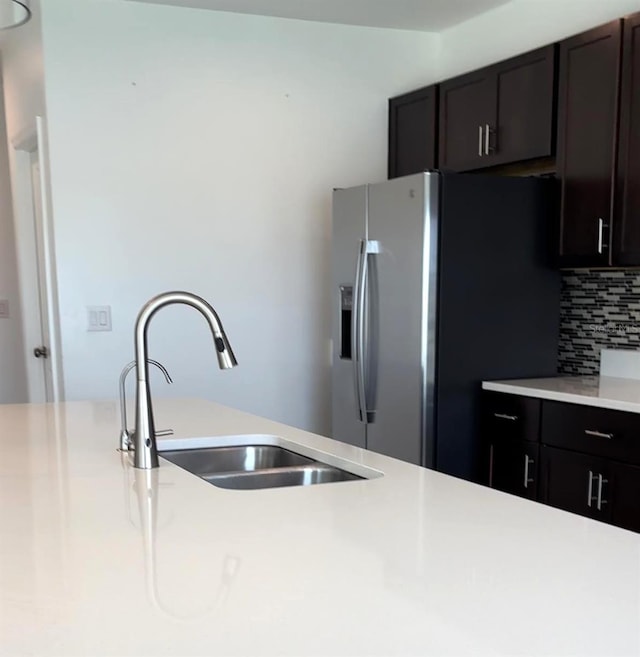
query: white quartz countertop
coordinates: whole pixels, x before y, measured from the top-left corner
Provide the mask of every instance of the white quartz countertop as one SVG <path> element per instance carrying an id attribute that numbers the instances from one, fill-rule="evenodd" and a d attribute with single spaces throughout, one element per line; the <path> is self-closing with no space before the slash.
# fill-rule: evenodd
<path id="1" fill-rule="evenodd" d="M 0 654 L 49 656 L 244 655 L 257 656 L 382 655 L 627 655 L 640 653 L 640 536 L 623 530 L 488 489 L 204 401 L 156 401 L 157 427 L 174 427 L 177 438 L 258 434 L 281 437 L 313 451 L 383 472 L 383 477 L 360 481 L 256 491 L 219 489 L 161 459 L 161 467 L 151 472 L 134 470 L 115 448 L 119 436 L 115 402 L 84 402 L 55 405 L 12 405 L 0 407 Z"/>
<path id="2" fill-rule="evenodd" d="M 483 389 L 493 391 L 598 407 L 631 412 L 640 413 L 640 380 L 603 376 L 585 376 L 581 377 L 559 377 L 494 381 L 485 381 L 482 385 Z"/>

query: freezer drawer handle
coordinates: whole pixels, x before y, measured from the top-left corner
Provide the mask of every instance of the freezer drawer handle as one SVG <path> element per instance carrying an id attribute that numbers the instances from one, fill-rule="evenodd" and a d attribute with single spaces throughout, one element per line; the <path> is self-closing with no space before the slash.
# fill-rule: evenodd
<path id="1" fill-rule="evenodd" d="M 608 439 L 610 440 L 614 438 L 614 434 L 612 433 L 607 433 L 594 430 L 585 430 L 585 434 L 589 436 L 600 438 Z"/>
<path id="2" fill-rule="evenodd" d="M 515 415 L 511 415 L 502 413 L 494 413 L 494 417 L 501 419 L 512 421 L 517 421 L 519 416 Z"/>

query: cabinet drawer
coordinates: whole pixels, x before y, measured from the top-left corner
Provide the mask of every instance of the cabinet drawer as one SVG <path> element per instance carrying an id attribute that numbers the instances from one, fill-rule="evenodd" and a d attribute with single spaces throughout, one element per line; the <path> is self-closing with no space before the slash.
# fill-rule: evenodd
<path id="1" fill-rule="evenodd" d="M 640 464 L 640 414 L 631 413 L 565 403 L 544 401 L 542 405 L 542 418 L 541 441 L 546 444 L 578 451 L 588 454 L 605 457 L 620 461 Z"/>
<path id="2" fill-rule="evenodd" d="M 537 399 L 490 391 L 483 391 L 482 403 L 483 411 L 483 433 L 486 440 L 490 441 L 496 438 L 505 438 L 517 440 L 525 440 L 535 442 L 539 442 L 540 414 L 541 401 Z"/>

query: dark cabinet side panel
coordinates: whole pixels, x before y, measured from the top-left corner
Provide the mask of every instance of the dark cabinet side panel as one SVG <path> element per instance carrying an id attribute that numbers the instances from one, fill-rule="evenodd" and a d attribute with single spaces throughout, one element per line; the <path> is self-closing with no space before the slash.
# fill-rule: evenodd
<path id="1" fill-rule="evenodd" d="M 389 100 L 389 144 L 388 177 L 395 178 L 437 168 L 437 134 L 438 88 L 435 85 Z"/>
<path id="2" fill-rule="evenodd" d="M 623 62 L 621 82 L 621 102 L 619 148 L 619 165 L 617 189 L 618 198 L 614 231 L 614 264 L 625 265 L 640 265 L 640 14 L 636 14 L 623 22 Z"/>
<path id="3" fill-rule="evenodd" d="M 558 170 L 561 181 L 561 215 L 560 264 L 565 266 L 609 265 L 614 167 L 616 148 L 619 70 L 621 43 L 621 21 L 614 22 L 562 42 L 559 57 Z"/>

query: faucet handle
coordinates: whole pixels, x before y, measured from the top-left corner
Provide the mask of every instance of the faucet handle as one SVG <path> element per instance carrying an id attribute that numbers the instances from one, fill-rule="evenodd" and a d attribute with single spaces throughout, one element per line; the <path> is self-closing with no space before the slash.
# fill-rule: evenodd
<path id="1" fill-rule="evenodd" d="M 163 430 L 159 430 L 155 431 L 155 436 L 158 437 L 166 436 L 170 436 L 174 435 L 174 430 L 172 429 L 167 429 Z"/>
<path id="2" fill-rule="evenodd" d="M 120 440 L 119 451 L 126 452 L 131 450 L 133 443 L 131 435 L 127 429 L 121 429 L 120 436 Z"/>

